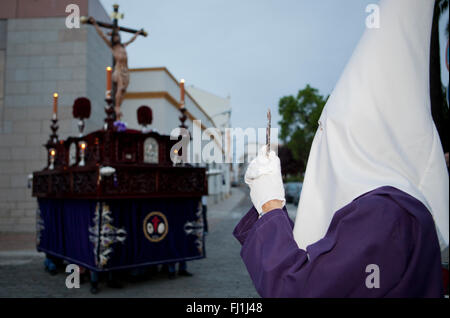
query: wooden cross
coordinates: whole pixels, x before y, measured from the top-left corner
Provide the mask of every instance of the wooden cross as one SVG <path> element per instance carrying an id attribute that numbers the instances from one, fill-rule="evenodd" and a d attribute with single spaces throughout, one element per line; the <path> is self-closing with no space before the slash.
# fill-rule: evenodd
<path id="1" fill-rule="evenodd" d="M 137 32 L 141 31 L 140 35 L 142 35 L 145 37 L 149 34 L 142 29 L 140 30 L 136 30 L 131 28 L 120 26 L 118 24 L 118 19 L 123 18 L 123 14 L 118 12 L 119 6 L 118 4 L 113 4 L 113 12 L 111 15 L 112 20 L 112 24 L 99 21 L 96 21 L 97 25 L 104 28 L 112 30 L 110 40 L 111 43 L 113 43 L 115 35 L 120 31 L 137 34 Z M 114 98 L 115 100 L 116 89 L 117 91 L 116 83 L 113 83 L 112 88 L 111 96 L 113 105 L 115 103 Z M 85 24 L 89 24 L 93 25 L 92 21 L 87 17 L 84 16 L 80 18 L 80 22 Z M 114 70 L 116 62 L 114 57 L 114 55 L 112 59 L 113 68 Z"/>

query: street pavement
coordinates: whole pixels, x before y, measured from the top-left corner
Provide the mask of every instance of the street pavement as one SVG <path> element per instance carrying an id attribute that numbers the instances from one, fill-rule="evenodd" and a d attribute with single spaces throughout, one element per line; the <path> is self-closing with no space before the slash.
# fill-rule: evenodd
<path id="1" fill-rule="evenodd" d="M 65 284 L 66 274 L 62 268 L 57 275 L 53 276 L 44 271 L 44 255 L 35 251 L 33 234 L 0 234 L 0 297 L 148 297 L 160 297 L 171 298 L 184 297 L 188 298 L 205 297 L 248 298 L 259 297 L 254 287 L 240 256 L 240 245 L 232 235 L 235 225 L 251 206 L 247 186 L 239 188 L 233 188 L 231 197 L 217 204 L 208 207 L 209 234 L 206 238 L 206 258 L 188 262 L 188 271 L 195 274 L 191 277 L 178 276 L 170 281 L 165 273 L 158 273 L 146 280 L 137 282 L 124 281 L 124 287 L 120 289 L 109 288 L 104 282 L 99 283 L 100 292 L 94 296 L 90 292 L 90 284 L 86 282 L 82 284 L 79 289 L 68 289 Z"/>

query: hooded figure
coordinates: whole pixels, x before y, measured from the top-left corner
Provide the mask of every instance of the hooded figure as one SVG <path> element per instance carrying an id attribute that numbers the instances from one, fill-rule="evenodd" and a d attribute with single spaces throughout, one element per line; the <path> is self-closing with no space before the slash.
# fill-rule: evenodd
<path id="1" fill-rule="evenodd" d="M 264 297 L 443 297 L 441 250 L 448 249 L 449 233 L 449 182 L 442 146 L 431 115 L 429 89 L 429 71 L 430 39 L 434 0 L 382 0 L 380 4 L 380 29 L 367 29 L 323 110 L 309 156 L 295 224 L 289 218 L 285 207 L 279 159 L 273 152 L 267 157 L 263 148 L 255 160 L 251 162 L 245 176 L 254 206 L 236 227 L 234 234 L 243 246 L 241 254 L 257 290 Z"/>

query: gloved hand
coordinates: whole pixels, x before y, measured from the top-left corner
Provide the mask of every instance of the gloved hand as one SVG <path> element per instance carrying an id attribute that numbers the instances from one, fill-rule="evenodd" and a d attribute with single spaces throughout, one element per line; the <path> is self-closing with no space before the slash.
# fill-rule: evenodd
<path id="1" fill-rule="evenodd" d="M 280 158 L 271 150 L 268 157 L 266 154 L 266 146 L 263 146 L 259 151 L 258 156 L 250 162 L 250 163 L 245 174 L 245 181 L 249 186 L 251 199 L 260 216 L 263 213 L 262 206 L 269 201 L 274 200 L 278 200 L 282 201 L 282 206 L 285 206 L 285 193 L 281 173 Z"/>

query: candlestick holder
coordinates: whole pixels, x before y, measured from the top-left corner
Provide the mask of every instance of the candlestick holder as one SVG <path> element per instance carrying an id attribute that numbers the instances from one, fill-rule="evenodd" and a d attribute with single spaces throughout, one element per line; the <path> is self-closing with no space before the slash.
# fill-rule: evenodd
<path id="1" fill-rule="evenodd" d="M 79 136 L 80 138 L 83 137 L 84 127 L 85 129 L 85 123 L 84 119 L 80 119 L 78 122 Z"/>
<path id="2" fill-rule="evenodd" d="M 80 152 L 80 160 L 78 165 L 81 166 L 85 166 L 85 153 L 87 145 L 85 141 L 81 141 L 79 142 Z"/>
<path id="3" fill-rule="evenodd" d="M 105 130 L 109 130 L 110 131 L 114 130 L 115 113 L 113 105 L 114 101 L 110 94 L 107 94 L 105 100 L 107 104 L 104 109 L 106 114 L 105 123 Z"/>
<path id="4" fill-rule="evenodd" d="M 181 114 L 180 118 L 179 116 L 180 123 L 181 123 L 179 127 L 182 128 L 188 129 L 187 128 L 187 126 L 185 124 L 186 118 L 187 120 L 186 111 L 187 111 L 184 105 L 185 104 L 182 104 L 179 110 L 180 110 Z"/>
<path id="5" fill-rule="evenodd" d="M 179 154 L 179 150 L 175 148 L 171 153 L 170 156 L 172 163 L 174 167 L 178 166 L 181 162 L 181 160 Z"/>
<path id="6" fill-rule="evenodd" d="M 58 138 L 57 131 L 59 127 L 57 123 L 59 122 L 55 113 L 53 113 L 51 121 L 52 123 L 50 126 L 50 128 L 52 132 L 49 137 L 49 144 L 57 144 L 58 140 Z"/>
<path id="7" fill-rule="evenodd" d="M 185 122 L 187 119 L 188 118 L 186 113 L 187 111 L 187 110 L 184 103 L 181 103 L 181 107 L 179 109 L 181 113 L 181 114 L 180 118 L 179 116 L 180 124 L 179 128 L 185 129 L 187 133 L 189 136 L 189 140 L 192 140 L 192 136 L 189 131 L 188 127 L 186 126 Z"/>
<path id="8" fill-rule="evenodd" d="M 180 124 L 179 128 L 182 128 L 180 132 L 183 140 L 187 137 L 184 136 L 188 135 L 190 141 L 191 137 L 188 128 L 185 124 L 186 119 L 187 121 L 187 116 L 186 114 L 187 110 L 183 101 L 182 101 L 179 109 L 181 113 L 181 114 L 180 118 L 179 116 Z M 186 154 L 183 154 L 183 150 L 186 151 L 187 145 L 183 143 L 183 149 L 178 150 L 177 153 L 179 156 L 181 151 L 181 156 L 174 162 L 174 166 L 184 166 L 187 162 Z"/>
<path id="9" fill-rule="evenodd" d="M 49 153 L 49 165 L 48 169 L 50 170 L 54 170 L 54 165 L 56 154 L 56 150 L 54 148 L 50 148 Z"/>

